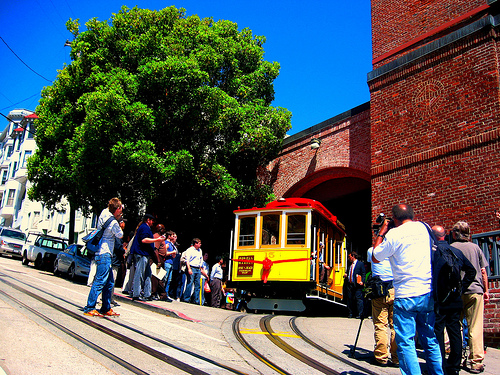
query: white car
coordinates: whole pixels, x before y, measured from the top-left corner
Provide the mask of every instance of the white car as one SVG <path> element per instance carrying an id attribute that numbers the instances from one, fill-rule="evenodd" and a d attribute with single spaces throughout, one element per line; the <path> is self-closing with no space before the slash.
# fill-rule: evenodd
<path id="1" fill-rule="evenodd" d="M 26 237 L 25 233 L 20 230 L 6 227 L 2 227 L 0 230 L 0 255 L 9 255 L 13 257 L 22 258 L 22 250 L 24 245 L 26 241 Z"/>
<path id="2" fill-rule="evenodd" d="M 27 241 L 23 249 L 22 260 L 22 265 L 27 265 L 33 261 L 36 268 L 48 268 L 52 270 L 57 255 L 60 251 L 64 251 L 67 247 L 67 240 L 65 239 L 38 233 L 29 233 Z M 33 243 L 29 240 L 31 235 L 36 237 Z"/>

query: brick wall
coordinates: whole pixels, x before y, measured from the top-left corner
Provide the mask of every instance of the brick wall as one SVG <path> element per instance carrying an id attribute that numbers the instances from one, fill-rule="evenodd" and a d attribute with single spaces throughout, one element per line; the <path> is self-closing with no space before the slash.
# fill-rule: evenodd
<path id="1" fill-rule="evenodd" d="M 385 54 L 398 48 L 422 36 L 447 24 L 452 28 L 460 26 L 453 23 L 454 20 L 461 20 L 462 16 L 469 14 L 473 17 L 477 17 L 476 10 L 487 5 L 487 0 L 372 0 L 372 51 L 373 59 L 376 60 Z M 423 45 L 427 43 L 428 39 L 420 40 L 418 45 Z M 463 22 L 470 22 L 469 17 Z"/>
<path id="2" fill-rule="evenodd" d="M 484 337 L 485 345 L 491 347 L 500 348 L 500 329 L 499 331 L 500 323 L 500 280 L 489 281 L 489 290 L 490 298 L 489 302 L 485 304 L 484 323 Z"/>
<path id="3" fill-rule="evenodd" d="M 442 49 L 402 69 L 397 69 L 370 82 L 371 104 L 372 213 L 388 212 L 394 203 L 403 202 L 413 204 L 418 218 L 433 224 L 439 223 L 448 228 L 458 220 L 467 220 L 475 233 L 497 230 L 492 211 L 500 206 L 500 134 L 499 127 L 500 109 L 498 83 L 498 48 L 495 32 L 486 30 Z"/>
<path id="4" fill-rule="evenodd" d="M 369 106 L 365 105 L 366 109 L 362 109 L 358 112 L 351 115 L 341 116 L 339 120 L 328 121 L 317 129 L 290 140 L 285 140 L 285 144 L 279 157 L 268 166 L 268 178 L 274 182 L 273 187 L 276 197 L 289 196 L 302 196 L 303 193 L 324 181 L 337 178 L 346 177 L 360 178 L 369 181 L 370 177 L 370 117 Z M 311 149 L 310 140 L 317 137 L 321 142 L 321 147 L 315 150 Z"/>
<path id="5" fill-rule="evenodd" d="M 372 31 L 374 71 L 368 74 L 371 99 L 372 218 L 380 212 L 388 213 L 395 203 L 405 202 L 413 205 L 418 219 L 432 224 L 442 224 L 448 231 L 457 220 L 468 221 L 474 234 L 498 230 L 498 223 L 493 214 L 500 206 L 500 114 L 498 22 L 498 1 L 488 0 L 372 0 Z M 499 281 L 490 281 L 491 300 L 485 307 L 485 343 L 490 346 L 500 347 L 500 294 Z"/>

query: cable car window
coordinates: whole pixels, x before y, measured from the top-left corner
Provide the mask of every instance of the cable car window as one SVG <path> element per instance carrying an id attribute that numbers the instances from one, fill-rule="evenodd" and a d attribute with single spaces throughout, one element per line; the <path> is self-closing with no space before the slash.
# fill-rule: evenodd
<path id="1" fill-rule="evenodd" d="M 262 220 L 262 240 L 261 245 L 279 245 L 280 218 L 280 214 L 269 214 L 267 215 L 263 215 Z"/>
<path id="2" fill-rule="evenodd" d="M 239 220 L 240 227 L 239 230 L 239 237 L 238 246 L 255 246 L 255 217 L 253 216 L 251 217 L 244 217 Z"/>
<path id="3" fill-rule="evenodd" d="M 343 245 L 341 241 L 337 241 L 336 243 L 335 256 L 335 263 L 338 264 L 342 264 L 342 258 L 341 260 L 342 254 L 342 245 Z"/>
<path id="4" fill-rule="evenodd" d="M 287 216 L 288 221 L 287 226 L 287 245 L 301 244 L 305 244 L 305 237 L 306 231 L 305 233 L 306 223 L 306 215 L 302 214 L 291 214 Z"/>

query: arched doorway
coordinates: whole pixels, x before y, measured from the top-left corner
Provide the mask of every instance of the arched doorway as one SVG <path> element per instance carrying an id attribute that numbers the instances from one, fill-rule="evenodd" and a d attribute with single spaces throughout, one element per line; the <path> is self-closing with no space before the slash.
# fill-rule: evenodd
<path id="1" fill-rule="evenodd" d="M 347 235 L 349 239 L 350 248 L 358 253 L 365 261 L 367 249 L 371 246 L 372 239 L 371 198 L 371 191 L 370 178 L 368 174 L 357 170 L 338 167 L 340 168 L 331 168 L 317 172 L 308 176 L 290 188 L 285 195 L 285 197 L 301 197 L 314 199 L 320 202 L 335 215 L 345 226 Z"/>

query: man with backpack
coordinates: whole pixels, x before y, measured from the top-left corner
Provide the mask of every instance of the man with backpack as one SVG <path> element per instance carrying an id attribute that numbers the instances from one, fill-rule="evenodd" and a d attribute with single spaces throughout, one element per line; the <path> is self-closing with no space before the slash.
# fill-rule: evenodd
<path id="1" fill-rule="evenodd" d="M 428 372 L 432 375 L 443 375 L 442 360 L 438 342 L 435 336 L 433 327 L 435 322 L 434 305 L 434 299 L 432 294 L 431 243 L 427 227 L 424 223 L 413 220 L 414 216 L 413 208 L 407 204 L 397 204 L 392 209 L 394 227 L 390 229 L 391 220 L 387 219 L 383 222 L 374 244 L 372 262 L 377 263 L 388 258 L 391 265 L 395 295 L 393 310 L 399 363 L 402 374 L 421 374 L 414 338 L 417 332 L 425 353 Z"/>
<path id="2" fill-rule="evenodd" d="M 461 251 L 449 245 L 445 238 L 445 231 L 442 226 L 436 225 L 431 228 L 437 241 L 433 259 L 433 288 L 435 296 L 435 307 L 436 319 L 434 327 L 434 332 L 439 343 L 443 362 L 443 369 L 447 375 L 458 375 L 460 370 L 462 349 L 461 328 L 460 320 L 463 305 L 462 300 L 462 294 L 472 282 L 476 274 L 474 267 Z M 445 359 L 444 330 L 445 326 L 447 331 L 450 343 L 450 353 L 448 359 Z M 461 272 L 465 272 L 462 280 L 461 276 Z"/>
<path id="3" fill-rule="evenodd" d="M 459 221 L 452 227 L 452 236 L 454 241 L 451 245 L 461 251 L 464 255 L 472 264 L 476 270 L 476 274 L 474 280 L 464 292 L 462 296 L 463 304 L 463 314 L 467 321 L 469 336 L 469 345 L 470 353 L 469 357 L 470 363 L 470 367 L 469 372 L 476 374 L 480 373 L 484 371 L 484 366 L 483 362 L 484 358 L 483 329 L 484 307 L 484 302 L 489 300 L 488 285 L 488 278 L 486 269 L 489 265 L 483 252 L 476 244 L 470 242 L 470 228 L 467 222 Z"/>

